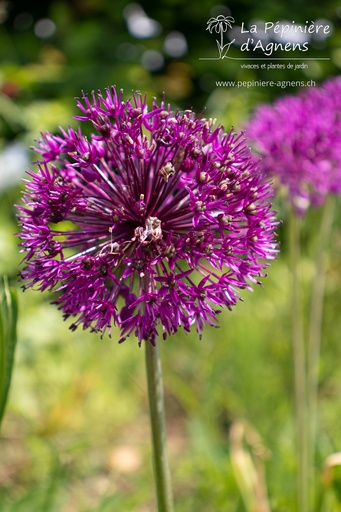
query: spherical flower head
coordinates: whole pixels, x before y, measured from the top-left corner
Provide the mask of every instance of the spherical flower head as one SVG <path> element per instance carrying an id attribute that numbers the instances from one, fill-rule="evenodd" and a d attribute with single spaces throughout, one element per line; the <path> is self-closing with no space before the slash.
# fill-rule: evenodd
<path id="1" fill-rule="evenodd" d="M 262 155 L 262 165 L 267 175 L 278 177 L 278 183 L 287 187 L 290 201 L 299 214 L 304 214 L 310 205 L 314 207 L 319 206 L 325 202 L 326 196 L 330 193 L 340 194 L 341 190 L 341 76 L 327 81 L 320 87 L 313 87 L 302 90 L 295 95 L 286 96 L 275 101 L 273 106 L 267 105 L 259 106 L 246 129 L 248 137 L 254 142 L 256 151 Z"/>
<path id="2" fill-rule="evenodd" d="M 20 206 L 21 242 L 25 265 L 21 275 L 26 282 L 24 288 L 34 286 L 41 290 L 54 290 L 58 294 L 55 302 L 64 313 L 64 318 L 75 317 L 71 330 L 79 325 L 103 333 L 117 324 L 121 333 L 120 342 L 134 332 L 140 344 L 144 339 L 154 343 L 158 332 L 165 338 L 182 326 L 188 332 L 194 323 L 200 335 L 205 323 L 216 325 L 217 315 L 224 306 L 230 308 L 239 300 L 237 289 L 250 288 L 250 282 L 258 283 L 267 260 L 275 257 L 277 251 L 274 231 L 277 223 L 269 201 L 271 188 L 252 162 L 242 134 L 225 133 L 221 126 L 214 127 L 212 121 L 200 118 L 191 111 L 173 113 L 163 100 L 158 104 L 155 98 L 149 110 L 146 99 L 137 91 L 126 103 L 112 86 L 103 94 L 85 96 L 77 102 L 81 113 L 76 119 L 90 123 L 95 132 L 89 137 L 70 128 L 59 135 L 44 133 L 36 148 L 41 157 L 34 170 L 29 170 L 24 197 L 25 206 Z"/>

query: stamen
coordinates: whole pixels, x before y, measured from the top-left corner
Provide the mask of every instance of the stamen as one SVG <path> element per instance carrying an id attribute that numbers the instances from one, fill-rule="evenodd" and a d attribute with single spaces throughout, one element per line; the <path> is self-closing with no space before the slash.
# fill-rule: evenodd
<path id="1" fill-rule="evenodd" d="M 135 239 L 139 240 L 142 244 L 146 244 L 151 242 L 155 242 L 159 240 L 163 237 L 161 226 L 161 221 L 156 217 L 149 217 L 146 221 L 145 229 L 141 226 L 137 227 L 134 231 Z"/>

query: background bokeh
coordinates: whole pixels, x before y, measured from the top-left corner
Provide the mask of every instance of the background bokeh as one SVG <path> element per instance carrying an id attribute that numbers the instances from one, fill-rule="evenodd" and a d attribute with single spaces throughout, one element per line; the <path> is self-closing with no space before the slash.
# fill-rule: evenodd
<path id="1" fill-rule="evenodd" d="M 341 4 L 336 1 L 265 1 L 256 3 L 246 0 L 218 4 L 212 0 L 167 0 L 134 2 L 101 0 L 0 1 L 0 275 L 8 274 L 11 285 L 18 288 L 17 275 L 21 258 L 14 235 L 17 230 L 14 204 L 20 202 L 21 178 L 35 154 L 29 149 L 41 131 L 74 124 L 75 96 L 114 84 L 128 95 L 132 88 L 160 98 L 164 92 L 174 108 L 193 108 L 219 120 L 227 128 L 241 129 L 256 105 L 295 91 L 295 87 L 282 88 L 258 87 L 245 88 L 217 87 L 216 81 L 288 80 L 320 82 L 341 72 Z M 50 295 L 30 291 L 20 295 L 20 317 L 17 354 L 10 399 L 0 438 L 0 512 L 103 512 L 115 510 L 150 512 L 155 510 L 143 351 L 132 338 L 118 347 L 116 334 L 103 340 L 84 331 L 70 332 L 57 309 L 49 305 Z M 170 456 L 177 512 L 248 511 L 238 470 L 255 471 L 258 491 L 267 492 L 272 512 L 295 512 L 296 458 L 294 422 L 292 358 L 290 336 L 290 275 L 285 224 L 286 212 L 279 201 L 275 202 L 283 223 L 279 228 L 281 255 L 271 266 L 263 287 L 245 295 L 233 312 L 223 311 L 219 329 L 206 328 L 201 343 L 195 333 L 185 336 L 182 332 L 162 344 Z M 329 58 L 323 61 L 311 61 L 304 70 L 243 70 L 237 60 L 202 60 L 217 56 L 216 35 L 205 30 L 208 18 L 221 14 L 234 16 L 236 24 L 284 20 L 304 23 L 308 20 L 326 20 L 334 29 L 328 39 L 311 39 L 308 57 Z M 323 332 L 316 474 L 320 483 L 325 458 L 332 453 L 341 450 L 341 319 L 339 314 L 341 275 L 341 218 L 338 212 L 329 250 Z M 311 211 L 303 223 L 303 251 L 300 270 L 304 289 L 302 305 L 308 311 L 319 211 Z M 338 510 L 337 494 L 331 495 L 322 510 Z M 229 55 L 237 58 L 240 50 L 232 46 Z"/>

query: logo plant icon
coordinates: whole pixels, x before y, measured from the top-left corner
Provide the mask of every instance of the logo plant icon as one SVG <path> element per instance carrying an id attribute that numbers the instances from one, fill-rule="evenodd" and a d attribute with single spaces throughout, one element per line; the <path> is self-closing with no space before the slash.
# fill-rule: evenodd
<path id="1" fill-rule="evenodd" d="M 214 32 L 220 35 L 220 42 L 217 38 L 216 40 L 218 47 L 219 54 L 219 58 L 224 58 L 229 50 L 231 45 L 235 40 L 235 39 L 228 43 L 224 44 L 224 34 L 229 28 L 232 29 L 232 25 L 235 21 L 233 17 L 231 16 L 218 15 L 216 18 L 212 17 L 207 21 L 207 26 L 206 30 L 209 30 L 210 34 Z"/>

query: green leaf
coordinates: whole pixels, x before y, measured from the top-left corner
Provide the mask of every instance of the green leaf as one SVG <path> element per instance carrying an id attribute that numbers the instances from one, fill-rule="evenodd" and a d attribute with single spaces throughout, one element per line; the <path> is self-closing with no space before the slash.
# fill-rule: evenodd
<path id="1" fill-rule="evenodd" d="M 10 385 L 14 359 L 14 355 L 17 337 L 17 330 L 16 332 L 18 313 L 18 304 L 16 291 L 8 287 L 8 283 L 6 278 L 4 278 L 3 283 L 2 290 L 0 290 L 0 426 L 3 417 L 7 400 Z"/>

